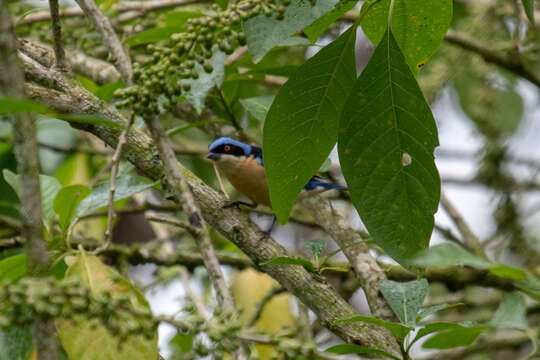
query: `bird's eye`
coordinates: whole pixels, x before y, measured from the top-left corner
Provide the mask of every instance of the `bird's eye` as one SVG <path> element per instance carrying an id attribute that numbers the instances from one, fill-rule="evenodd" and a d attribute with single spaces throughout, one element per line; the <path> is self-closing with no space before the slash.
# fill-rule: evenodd
<path id="1" fill-rule="evenodd" d="M 231 146 L 227 145 L 224 146 L 224 151 L 229 152 L 231 150 Z"/>

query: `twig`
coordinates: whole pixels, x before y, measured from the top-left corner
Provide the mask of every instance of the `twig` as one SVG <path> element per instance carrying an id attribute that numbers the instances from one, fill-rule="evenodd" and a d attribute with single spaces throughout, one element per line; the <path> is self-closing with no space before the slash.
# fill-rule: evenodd
<path id="1" fill-rule="evenodd" d="M 111 175 L 109 186 L 107 225 L 104 235 L 104 244 L 95 250 L 95 254 L 107 248 L 110 246 L 112 234 L 112 224 L 115 217 L 114 202 L 114 198 L 116 190 L 116 178 L 120 163 L 123 147 L 126 142 L 127 136 L 134 122 L 135 116 L 136 115 L 132 114 L 125 129 L 121 132 L 116 149 L 112 158 Z"/>
<path id="2" fill-rule="evenodd" d="M 286 292 L 286 289 L 280 286 L 275 286 L 270 289 L 256 306 L 256 310 L 249 322 L 249 326 L 254 326 L 260 318 L 266 305 L 276 296 Z"/>
<path id="3" fill-rule="evenodd" d="M 14 151 L 17 162 L 17 169 L 20 176 L 21 224 L 21 233 L 25 240 L 25 250 L 27 261 L 27 268 L 30 276 L 43 277 L 48 275 L 50 261 L 47 244 L 43 236 L 43 218 L 39 172 L 38 148 L 36 138 L 36 125 L 34 117 L 27 113 L 15 114 L 12 118 L 15 141 Z M 0 70 L 0 93 L 15 97 L 23 96 L 24 77 L 17 54 L 17 47 L 8 4 L 7 0 L 0 0 Z M 36 319 L 32 327 L 33 335 L 38 356 L 38 360 L 57 360 L 58 354 L 54 321 Z"/>
<path id="4" fill-rule="evenodd" d="M 120 73 L 124 82 L 128 86 L 133 85 L 132 75 L 132 69 L 131 62 L 111 24 L 110 20 L 102 13 L 93 0 L 76 0 L 79 5 L 90 19 L 96 29 L 100 34 L 103 41 L 107 47 L 112 57 L 113 62 Z"/>
<path id="5" fill-rule="evenodd" d="M 14 230 L 20 231 L 22 226 L 20 221 L 9 216 L 4 215 L 0 213 L 0 225 L 11 229 Z"/>
<path id="6" fill-rule="evenodd" d="M 185 268 L 181 266 L 180 271 L 180 278 L 183 285 L 188 295 L 192 301 L 200 316 L 205 319 L 206 322 L 210 318 L 205 306 L 201 299 L 195 292 L 191 286 L 189 276 L 189 274 Z"/>
<path id="7" fill-rule="evenodd" d="M 538 87 L 540 87 L 540 75 L 530 71 L 518 60 L 513 57 L 505 57 L 493 51 L 482 44 L 466 37 L 462 34 L 449 30 L 445 36 L 444 40 L 451 44 L 456 45 L 464 49 L 475 53 L 479 55 L 487 62 L 492 63 L 506 69 L 511 72 L 530 81 Z"/>
<path id="8" fill-rule="evenodd" d="M 59 13 L 59 7 L 58 0 L 49 0 L 49 4 L 52 23 L 52 28 L 54 44 L 54 48 L 56 63 L 57 68 L 62 72 L 68 72 L 68 68 L 66 60 L 65 51 L 63 45 L 60 20 Z"/>
<path id="9" fill-rule="evenodd" d="M 199 231 L 196 234 L 196 241 L 203 258 L 204 263 L 215 290 L 218 303 L 226 311 L 235 311 L 233 298 L 225 282 L 223 274 L 219 263 L 217 259 L 213 245 L 210 239 L 207 226 L 203 222 L 201 215 L 190 188 L 183 175 L 180 168 L 167 136 L 158 117 L 155 116 L 150 119 L 145 119 L 153 138 L 156 143 L 165 171 L 165 181 L 167 186 L 177 190 L 175 193 L 175 199 L 178 203 L 183 205 L 183 209 L 189 219 L 189 223 Z M 246 359 L 247 357 L 242 348 L 234 352 L 236 360 Z"/>
<path id="10" fill-rule="evenodd" d="M 441 192 L 440 201 L 441 204 L 456 226 L 461 234 L 462 235 L 465 246 L 475 252 L 475 254 L 485 259 L 488 257 L 485 254 L 481 244 L 477 236 L 473 233 L 468 225 L 461 215 L 457 210 L 452 204 L 443 192 Z"/>
<path id="11" fill-rule="evenodd" d="M 189 223 L 187 222 L 181 221 L 177 219 L 169 217 L 154 215 L 146 215 L 145 218 L 149 221 L 157 222 L 175 226 L 183 229 L 186 230 L 195 236 L 195 237 L 199 235 L 200 231 L 200 230 Z"/>
<path id="12" fill-rule="evenodd" d="M 226 100 L 220 87 L 217 87 L 217 89 L 218 95 L 227 115 L 227 116 L 232 124 L 236 130 L 242 130 L 234 114 L 231 110 Z"/>
<path id="13" fill-rule="evenodd" d="M 229 197 L 224 187 L 223 182 L 218 169 L 217 166 L 216 162 L 213 162 L 213 166 L 216 177 L 217 178 L 220 189 L 222 192 L 224 197 L 228 200 L 229 200 Z"/>

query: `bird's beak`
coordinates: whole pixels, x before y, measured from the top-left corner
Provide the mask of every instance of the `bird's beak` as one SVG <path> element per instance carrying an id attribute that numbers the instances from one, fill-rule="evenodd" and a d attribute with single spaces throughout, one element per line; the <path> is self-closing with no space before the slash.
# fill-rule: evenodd
<path id="1" fill-rule="evenodd" d="M 206 158 L 216 161 L 220 159 L 220 154 L 212 153 L 208 153 L 206 156 Z"/>

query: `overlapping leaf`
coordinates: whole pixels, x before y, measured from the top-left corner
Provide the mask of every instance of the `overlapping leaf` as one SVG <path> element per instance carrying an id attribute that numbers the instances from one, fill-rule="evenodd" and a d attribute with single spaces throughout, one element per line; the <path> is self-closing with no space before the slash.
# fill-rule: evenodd
<path id="1" fill-rule="evenodd" d="M 338 142 L 339 155 L 343 172 L 349 188 L 352 201 L 375 242 L 397 261 L 403 263 L 417 252 L 428 247 L 440 195 L 440 178 L 434 162 L 433 152 L 438 143 L 437 128 L 432 114 L 391 32 L 387 31 L 367 66 L 357 81 L 343 111 Z"/>
<path id="2" fill-rule="evenodd" d="M 303 64 L 280 90 L 270 108 L 265 121 L 263 136 L 263 155 L 272 206 L 280 223 L 286 223 L 293 202 L 301 190 L 327 158 L 336 141 L 339 123 L 339 115 L 354 84 L 355 76 L 354 54 L 355 28 L 350 29 Z"/>
<path id="3" fill-rule="evenodd" d="M 439 47 L 445 34 L 449 27 L 452 19 L 452 0 L 395 0 L 392 15 L 392 26 L 395 38 L 405 56 L 412 72 L 416 74 L 430 57 L 434 54 Z M 363 6 L 362 10 L 367 12 L 361 23 L 362 28 L 367 37 L 375 44 L 379 44 L 380 40 L 385 38 L 384 34 L 388 26 L 389 11 L 391 0 L 371 0 Z"/>

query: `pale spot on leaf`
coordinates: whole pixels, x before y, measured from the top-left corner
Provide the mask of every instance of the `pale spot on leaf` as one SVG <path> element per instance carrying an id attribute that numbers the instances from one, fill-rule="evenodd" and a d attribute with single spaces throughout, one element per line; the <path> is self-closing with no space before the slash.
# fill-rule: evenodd
<path id="1" fill-rule="evenodd" d="M 405 166 L 403 167 L 410 165 L 412 162 L 412 157 L 407 153 L 403 153 L 402 156 L 402 166 Z"/>

